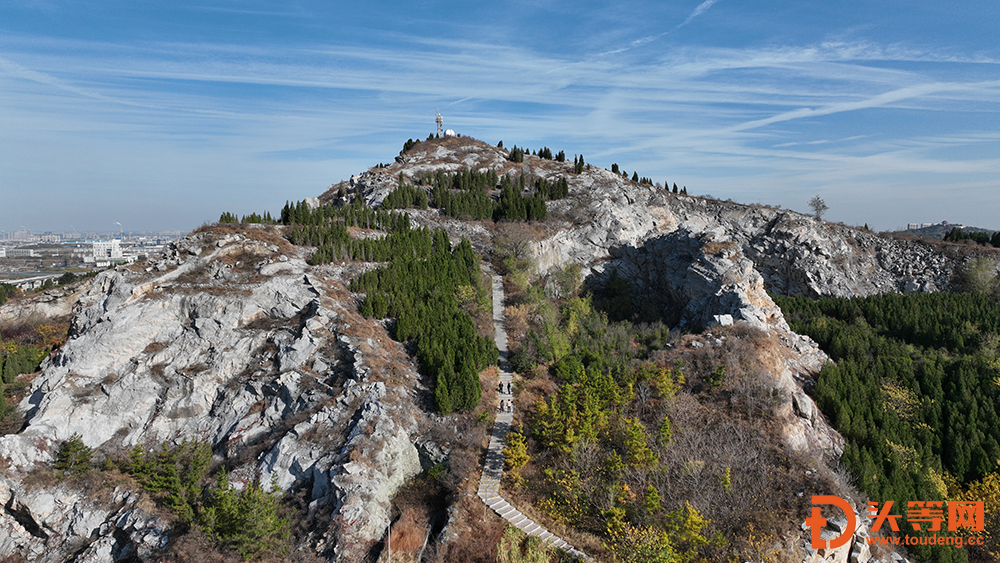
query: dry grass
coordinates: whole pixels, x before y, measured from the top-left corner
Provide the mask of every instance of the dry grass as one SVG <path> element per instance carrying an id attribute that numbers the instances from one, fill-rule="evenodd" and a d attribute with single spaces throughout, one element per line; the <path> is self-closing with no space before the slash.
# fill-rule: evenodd
<path id="1" fill-rule="evenodd" d="M 543 376 L 521 379 L 515 375 L 515 421 L 525 424 L 535 412 L 535 405 L 540 401 L 556 393 L 559 387 L 547 374 Z"/>
<path id="2" fill-rule="evenodd" d="M 77 473 L 73 473 L 57 470 L 51 467 L 37 467 L 31 470 L 22 482 L 27 489 L 52 489 L 60 485 L 69 490 L 81 492 L 87 500 L 98 507 L 111 510 L 119 508 L 114 499 L 116 490 L 141 491 L 141 486 L 129 475 L 118 470 L 119 461 L 97 451 L 92 461 L 93 468 Z M 175 517 L 171 512 L 158 508 L 144 492 L 137 502 L 137 506 L 148 513 L 152 514 L 163 520 L 170 521 Z M 124 458 L 124 452 L 117 452 L 117 457 Z M 106 466 L 97 470 L 96 466 Z"/>
<path id="3" fill-rule="evenodd" d="M 232 234 L 240 234 L 246 237 L 247 239 L 275 245 L 281 253 L 294 253 L 294 248 L 284 236 L 286 228 L 278 225 L 252 224 L 247 225 L 223 223 L 215 223 L 213 224 L 204 224 L 191 232 L 192 235 L 203 233 L 211 234 L 220 238 Z"/>
<path id="4" fill-rule="evenodd" d="M 199 362 L 199 363 L 187 366 L 179 371 L 189 376 L 193 376 L 207 371 L 211 368 L 209 365 L 203 362 Z"/>
<path id="5" fill-rule="evenodd" d="M 166 348 L 168 344 L 160 342 L 153 342 L 144 347 L 143 353 L 151 355 L 155 354 L 161 351 Z"/>
<path id="6" fill-rule="evenodd" d="M 12 408 L 2 417 L 0 417 L 0 436 L 19 432 L 25 424 L 25 414 L 20 409 Z M 18 404 L 24 395 L 15 395 L 8 400 L 9 406 Z M 7 462 L 6 458 L 0 457 L 0 472 L 5 471 Z"/>
<path id="7" fill-rule="evenodd" d="M 525 303 L 523 304 L 509 306 L 505 308 L 505 326 L 508 336 L 510 342 L 521 342 L 530 327 L 529 321 L 535 306 Z"/>
<path id="8" fill-rule="evenodd" d="M 703 247 L 704 254 L 710 255 L 714 255 L 722 257 L 727 257 L 735 253 L 740 250 L 740 246 L 736 243 L 732 241 L 714 241 L 714 240 L 706 243 Z"/>
<path id="9" fill-rule="evenodd" d="M 178 278 L 178 283 L 170 286 L 171 293 L 184 295 L 207 294 L 217 296 L 229 296 L 233 297 L 244 296 L 250 296 L 253 292 L 251 287 L 236 287 L 232 285 L 225 285 L 201 283 L 186 282 Z"/>
<path id="10" fill-rule="evenodd" d="M 439 551 L 436 561 L 440 563 L 495 563 L 497 559 L 496 547 L 506 527 L 506 522 L 486 507 L 474 493 L 463 495 L 455 505 L 455 521 L 466 524 Z"/>
<path id="11" fill-rule="evenodd" d="M 151 378 L 155 381 L 160 382 L 164 380 L 165 376 L 165 371 L 168 364 L 163 362 L 152 365 L 150 368 L 150 372 Z"/>
<path id="12" fill-rule="evenodd" d="M 287 318 L 272 317 L 260 312 L 260 314 L 244 325 L 240 328 L 251 330 L 266 331 L 270 332 L 285 327 L 299 326 L 302 323 L 301 314 L 296 314 L 295 316 Z"/>
<path id="13" fill-rule="evenodd" d="M 27 344 L 58 347 L 65 341 L 70 327 L 70 317 L 46 317 L 38 314 L 11 322 L 0 325 L 0 340 L 12 341 L 19 345 Z"/>
<path id="14" fill-rule="evenodd" d="M 405 484 L 397 493 L 392 502 L 393 512 L 399 516 L 393 520 L 391 537 L 392 561 L 411 562 L 416 563 L 417 556 L 427 540 L 429 550 L 433 551 L 436 538 L 431 535 L 431 529 L 435 524 L 439 525 L 449 517 L 447 513 L 449 492 L 442 482 L 425 475 L 416 478 Z M 383 550 L 377 561 L 387 561 L 386 552 Z M 385 547 L 383 543 L 377 550 Z M 424 560 L 433 560 L 429 559 L 425 556 Z"/>
<path id="15" fill-rule="evenodd" d="M 153 561 L 177 563 L 242 563 L 243 561 L 236 552 L 219 548 L 217 544 L 212 541 L 196 526 L 185 530 L 178 536 L 171 536 L 171 540 L 165 552 L 156 557 Z M 320 563 L 324 560 L 308 549 L 300 550 L 294 550 L 291 540 L 283 549 L 254 560 L 260 563 Z"/>
<path id="16" fill-rule="evenodd" d="M 270 253 L 270 251 L 253 243 L 238 243 L 240 244 L 228 247 L 218 255 L 217 260 L 232 267 L 235 272 L 246 274 L 255 274 L 261 263 Z"/>
<path id="17" fill-rule="evenodd" d="M 391 543 L 394 553 L 407 553 L 414 554 L 424 545 L 424 540 L 428 533 L 429 521 L 425 510 L 414 508 L 407 508 L 393 526 L 391 537 Z"/>
<path id="18" fill-rule="evenodd" d="M 208 271 L 204 264 L 198 267 L 191 268 L 179 275 L 174 279 L 175 285 L 191 285 L 203 283 L 209 281 Z"/>

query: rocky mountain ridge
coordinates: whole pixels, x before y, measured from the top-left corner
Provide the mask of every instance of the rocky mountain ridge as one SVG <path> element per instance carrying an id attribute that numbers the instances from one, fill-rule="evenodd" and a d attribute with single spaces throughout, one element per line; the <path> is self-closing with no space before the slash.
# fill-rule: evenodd
<path id="1" fill-rule="evenodd" d="M 193 439 L 210 443 L 217 457 L 249 459 L 233 468 L 233 479 L 273 481 L 283 490 L 306 487 L 310 510 L 327 513 L 326 521 L 315 530 L 314 549 L 335 560 L 356 560 L 382 533 L 388 523 L 389 500 L 404 482 L 422 470 L 417 439 L 434 425 L 421 402 L 419 378 L 409 357 L 381 328 L 361 320 L 336 268 L 311 268 L 291 245 L 209 231 L 187 236 L 171 246 L 167 256 L 147 264 L 144 271 L 126 268 L 106 271 L 76 295 L 70 339 L 45 365 L 21 407 L 27 410 L 27 427 L 18 434 L 0 437 L 0 455 L 8 466 L 0 480 L 4 511 L 0 513 L 0 554 L 19 554 L 35 561 L 64 560 L 69 546 L 93 541 L 75 556 L 77 561 L 118 561 L 131 554 L 144 561 L 143 546 L 157 548 L 169 541 L 168 527 L 153 515 L 143 515 L 127 492 L 115 491 L 110 509 L 100 509 L 84 495 L 26 486 L 23 480 L 34 467 L 50 463 L 57 444 L 77 433 L 89 447 L 113 451 Z M 404 380 L 405 384 L 385 385 L 388 377 Z"/>
<path id="2" fill-rule="evenodd" d="M 527 156 L 523 164 L 507 161 L 503 150 L 470 138 L 451 138 L 443 141 L 418 144 L 385 168 L 374 168 L 331 187 L 319 200 L 331 201 L 339 188 L 359 190 L 367 204 L 376 206 L 396 187 L 400 174 L 412 183 L 429 172 L 469 169 L 553 180 L 562 175 L 570 181 L 571 197 L 549 202 L 550 224 L 534 249 L 541 271 L 572 263 L 599 270 L 620 249 L 641 247 L 648 241 L 670 233 L 690 233 L 703 242 L 738 247 L 764 278 L 769 290 L 785 295 L 824 296 L 861 296 L 887 292 L 935 291 L 948 288 L 958 260 L 923 242 L 895 239 L 860 229 L 826 222 L 792 210 L 677 194 L 653 186 L 639 184 L 611 171 L 589 166 L 583 173 L 574 173 L 572 164 Z"/>
<path id="3" fill-rule="evenodd" d="M 117 561 L 149 559 L 171 540 L 168 525 L 126 489 L 111 490 L 103 504 L 63 486 L 32 487 L 29 473 L 50 463 L 58 443 L 78 433 L 87 446 L 113 452 L 192 437 L 211 443 L 217 461 L 238 459 L 231 474 L 236 481 L 274 480 L 283 491 L 302 491 L 315 523 L 303 548 L 332 561 L 359 561 L 382 535 L 389 521 L 391 498 L 407 479 L 445 459 L 447 444 L 435 444 L 435 431 L 452 423 L 431 414 L 426 390 L 402 344 L 392 341 L 382 324 L 358 316 L 356 298 L 345 288 L 349 278 L 373 264 L 308 265 L 308 249 L 292 247 L 269 226 L 232 232 L 223 227 L 203 229 L 175 242 L 164 256 L 141 265 L 106 271 L 75 289 L 0 308 L 0 318 L 72 313 L 71 337 L 34 380 L 21 406 L 28 420 L 20 433 L 0 437 L 0 556 L 18 555 L 33 560 Z M 843 450 L 843 439 L 828 426 L 803 388 L 827 359 L 813 341 L 792 332 L 767 291 L 793 295 L 866 295 L 887 291 L 932 291 L 946 287 L 958 262 L 926 245 L 889 239 L 785 210 L 672 194 L 595 167 L 574 174 L 572 165 L 528 156 L 523 164 L 509 162 L 503 150 L 470 139 L 454 138 L 419 144 L 386 167 L 375 168 L 334 186 L 310 204 L 360 196 L 376 207 L 402 178 L 414 183 L 425 173 L 466 169 L 570 180 L 570 198 L 548 202 L 549 220 L 535 228 L 528 246 L 542 275 L 576 263 L 596 288 L 614 274 L 630 281 L 636 311 L 692 329 L 741 322 L 776 336 L 777 346 L 767 368 L 772 381 L 788 398 L 780 407 L 785 442 L 794 450 L 835 457 Z M 446 227 L 453 238 L 468 236 L 482 253 L 491 249 L 493 233 L 489 225 L 450 218 L 432 210 L 410 212 L 414 223 Z"/>

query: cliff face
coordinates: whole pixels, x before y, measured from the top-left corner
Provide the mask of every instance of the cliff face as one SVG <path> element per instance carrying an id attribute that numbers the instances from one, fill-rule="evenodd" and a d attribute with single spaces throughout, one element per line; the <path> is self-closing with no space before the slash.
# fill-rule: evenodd
<path id="1" fill-rule="evenodd" d="M 96 562 L 108 554 L 144 554 L 168 541 L 166 524 L 135 505 L 138 495 L 116 490 L 100 503 L 84 493 L 32 487 L 24 477 L 39 463 L 51 462 L 57 443 L 79 433 L 86 445 L 110 452 L 190 438 L 210 443 L 217 458 L 247 460 L 234 468 L 233 477 L 244 482 L 259 476 L 266 484 L 273 476 L 281 489 L 305 488 L 312 510 L 330 515 L 314 532 L 319 551 L 337 560 L 354 560 L 381 536 L 388 522 L 389 499 L 404 482 L 421 470 L 415 441 L 431 425 L 414 395 L 421 388 L 413 365 L 399 345 L 388 338 L 383 328 L 357 316 L 355 302 L 341 282 L 342 269 L 308 267 L 295 249 L 261 229 L 262 241 L 235 234 L 204 232 L 181 239 L 164 258 L 139 271 L 124 269 L 104 272 L 77 295 L 71 338 L 37 377 L 21 407 L 27 410 L 28 426 L 19 434 L 0 437 L 0 456 L 9 462 L 0 484 L 0 556 L 19 554 L 31 560 L 62 560 L 84 543 Z"/>

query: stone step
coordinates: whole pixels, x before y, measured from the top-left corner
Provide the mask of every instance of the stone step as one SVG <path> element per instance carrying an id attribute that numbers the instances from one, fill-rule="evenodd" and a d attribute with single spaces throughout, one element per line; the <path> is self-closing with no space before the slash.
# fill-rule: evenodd
<path id="1" fill-rule="evenodd" d="M 588 563 L 593 562 L 590 558 L 520 512 L 500 496 L 500 481 L 503 471 L 503 462 L 502 451 L 505 445 L 505 437 L 513 420 L 513 413 L 497 413 L 490 437 L 489 446 L 478 491 L 478 495 L 488 507 L 526 534 L 539 537 L 545 542 L 558 548 Z M 502 278 L 498 275 L 492 274 L 492 286 L 494 305 L 493 312 L 495 332 L 495 341 L 502 354 L 500 382 L 507 383 L 513 381 L 512 373 L 506 369 L 507 337 L 504 326 L 503 291 Z M 512 394 L 500 393 L 500 400 L 512 399 Z M 489 271 L 484 265 L 483 270 Z"/>

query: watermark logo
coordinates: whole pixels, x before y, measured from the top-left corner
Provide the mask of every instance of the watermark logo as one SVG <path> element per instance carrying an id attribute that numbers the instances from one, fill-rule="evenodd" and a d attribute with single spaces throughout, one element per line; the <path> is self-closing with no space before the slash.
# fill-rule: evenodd
<path id="1" fill-rule="evenodd" d="M 854 510 L 846 500 L 834 495 L 812 495 L 812 516 L 806 519 L 806 525 L 811 528 L 811 548 L 816 549 L 835 549 L 844 545 L 852 540 L 857 523 Z M 828 520 L 822 516 L 820 507 L 814 505 L 833 505 L 840 509 L 845 515 L 847 522 L 839 536 L 828 540 L 823 540 L 821 536 L 823 527 L 827 524 Z"/>
<path id="2" fill-rule="evenodd" d="M 948 531 L 954 532 L 961 528 L 969 528 L 975 531 L 983 531 L 985 527 L 985 503 L 981 501 L 948 501 Z M 945 501 L 908 501 L 907 506 L 907 520 L 914 531 L 941 531 L 941 526 L 944 519 L 944 509 Z M 895 501 L 885 501 L 880 511 L 877 502 L 869 501 L 868 506 L 868 517 L 873 519 L 872 532 L 878 532 L 887 520 L 892 531 L 901 531 L 897 520 L 903 516 L 899 514 L 890 514 Z M 921 528 L 924 524 L 929 524 L 929 528 Z"/>
<path id="3" fill-rule="evenodd" d="M 901 545 L 951 545 L 959 548 L 965 545 L 983 545 L 982 535 L 965 538 L 954 533 L 964 528 L 972 532 L 981 532 L 985 530 L 985 503 L 980 501 L 910 501 L 906 503 L 906 521 L 914 531 L 944 532 L 942 527 L 946 519 L 945 508 L 947 503 L 947 534 L 928 534 L 921 536 L 886 537 L 882 536 L 868 537 L 868 544 Z M 813 549 L 833 549 L 843 546 L 852 540 L 857 523 L 853 507 L 845 500 L 835 495 L 813 495 L 812 516 L 804 521 L 811 529 L 811 545 Z M 894 501 L 886 501 L 880 506 L 878 502 L 868 502 L 867 518 L 871 520 L 871 533 L 879 532 L 887 523 L 890 532 L 900 532 L 903 514 L 893 514 Z M 843 512 L 847 522 L 840 534 L 828 540 L 822 539 L 822 531 L 829 521 L 823 516 L 819 505 L 833 505 Z"/>

